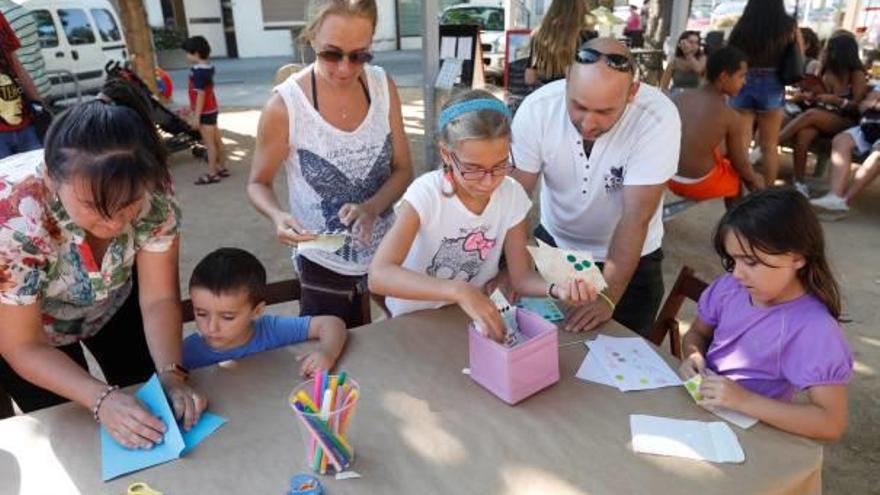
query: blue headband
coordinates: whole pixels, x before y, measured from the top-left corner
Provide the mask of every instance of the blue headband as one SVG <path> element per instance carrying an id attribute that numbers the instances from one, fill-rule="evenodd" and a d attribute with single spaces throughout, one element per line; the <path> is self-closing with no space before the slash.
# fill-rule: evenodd
<path id="1" fill-rule="evenodd" d="M 512 115 L 508 107 L 502 102 L 494 98 L 477 99 L 469 100 L 454 104 L 446 108 L 442 111 L 438 120 L 438 130 L 442 131 L 445 126 L 451 121 L 464 114 L 484 110 L 491 110 L 500 113 L 505 116 L 508 120 L 512 119 Z"/>

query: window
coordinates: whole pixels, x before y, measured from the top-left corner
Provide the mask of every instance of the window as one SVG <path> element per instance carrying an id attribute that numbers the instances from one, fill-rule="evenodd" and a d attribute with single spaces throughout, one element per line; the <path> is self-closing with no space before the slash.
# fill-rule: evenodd
<path id="1" fill-rule="evenodd" d="M 107 9 L 92 9 L 91 12 L 93 18 L 97 26 L 102 41 L 107 42 L 116 42 L 121 40 L 121 33 L 112 14 Z"/>
<path id="2" fill-rule="evenodd" d="M 39 41 L 41 48 L 50 48 L 58 46 L 58 39 L 56 27 L 49 11 L 45 10 L 36 10 L 31 13 L 36 22 Z"/>
<path id="3" fill-rule="evenodd" d="M 76 9 L 59 9 L 58 14 L 70 45 L 78 45 L 91 44 L 95 43 L 95 36 L 92 27 L 87 18 L 84 10 Z"/>
<path id="4" fill-rule="evenodd" d="M 442 15 L 440 22 L 441 24 L 472 25 L 478 25 L 484 31 L 504 31 L 504 9 L 493 7 L 459 7 L 446 10 Z"/>

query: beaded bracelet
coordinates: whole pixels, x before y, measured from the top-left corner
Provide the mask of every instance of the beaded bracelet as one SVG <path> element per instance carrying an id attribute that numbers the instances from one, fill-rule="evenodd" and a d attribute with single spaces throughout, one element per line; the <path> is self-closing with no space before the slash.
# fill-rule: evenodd
<path id="1" fill-rule="evenodd" d="M 105 399 L 113 392 L 119 389 L 119 387 L 115 385 L 108 385 L 99 397 L 98 397 L 92 410 L 94 419 L 97 423 L 101 424 L 98 414 L 100 408 Z"/>

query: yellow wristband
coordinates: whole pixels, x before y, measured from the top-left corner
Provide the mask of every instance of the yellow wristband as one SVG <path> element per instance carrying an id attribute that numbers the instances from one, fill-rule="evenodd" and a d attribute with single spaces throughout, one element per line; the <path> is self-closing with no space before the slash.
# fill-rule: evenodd
<path id="1" fill-rule="evenodd" d="M 616 306 L 614 302 L 604 293 L 599 291 L 598 295 L 608 304 L 612 311 L 613 313 L 616 309 Z"/>

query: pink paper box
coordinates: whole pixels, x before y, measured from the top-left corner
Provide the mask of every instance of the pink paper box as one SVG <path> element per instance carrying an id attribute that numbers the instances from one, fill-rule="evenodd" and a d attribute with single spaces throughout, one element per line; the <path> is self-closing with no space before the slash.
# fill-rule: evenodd
<path id="1" fill-rule="evenodd" d="M 469 329 L 469 355 L 471 378 L 507 403 L 512 405 L 557 382 L 560 377 L 559 370 L 558 337 L 555 325 L 545 320 L 536 314 L 522 309 L 517 309 L 517 320 L 520 332 L 528 339 L 511 348 L 507 347 L 481 335 L 472 323 Z"/>

